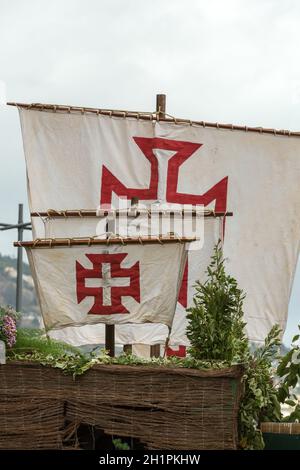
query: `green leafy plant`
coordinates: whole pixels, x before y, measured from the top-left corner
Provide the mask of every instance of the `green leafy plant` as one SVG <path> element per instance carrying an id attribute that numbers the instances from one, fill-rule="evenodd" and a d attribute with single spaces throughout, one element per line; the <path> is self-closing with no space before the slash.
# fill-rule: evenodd
<path id="1" fill-rule="evenodd" d="M 276 374 L 280 379 L 278 387 L 278 398 L 281 403 L 288 405 L 291 409 L 291 413 L 282 419 L 284 422 L 300 422 L 300 405 L 299 400 L 295 394 L 293 393 L 294 389 L 300 380 L 300 348 L 299 341 L 300 335 L 298 334 L 293 337 L 290 351 L 284 356 L 280 358 L 277 368 Z M 298 328 L 300 331 L 300 324 Z"/>
<path id="2" fill-rule="evenodd" d="M 31 329 L 23 329 L 19 328 L 17 332 L 17 337 L 15 345 L 8 351 L 8 360 L 14 360 L 32 362 L 38 362 L 43 365 L 46 365 L 58 368 L 67 373 L 71 373 L 74 375 L 80 374 L 89 360 L 81 353 L 79 349 L 73 347 L 65 343 L 48 338 L 43 330 Z"/>
<path id="3" fill-rule="evenodd" d="M 73 355 L 81 355 L 80 350 L 66 343 L 51 339 L 47 336 L 44 330 L 39 329 L 19 328 L 17 334 L 16 342 L 14 346 L 14 352 L 21 352 L 29 354 L 38 352 L 45 355 L 50 354 L 56 357 L 66 354 Z"/>
<path id="4" fill-rule="evenodd" d="M 123 442 L 121 439 L 117 438 L 112 440 L 114 446 L 116 450 L 130 450 L 130 447 L 128 443 L 127 442 Z"/>
<path id="5" fill-rule="evenodd" d="M 271 330 L 264 341 L 264 345 L 258 348 L 251 354 L 249 353 L 243 379 L 244 390 L 239 412 L 239 423 L 240 445 L 242 449 L 264 449 L 264 443 L 260 427 L 261 421 L 280 421 L 282 416 L 278 394 L 274 380 L 274 361 L 278 354 L 278 349 L 280 345 L 280 329 L 276 324 Z"/>
<path id="6" fill-rule="evenodd" d="M 243 360 L 248 352 L 248 342 L 244 330 L 245 324 L 243 320 L 243 301 L 245 296 L 242 290 L 238 286 L 236 280 L 225 272 L 225 262 L 223 258 L 221 243 L 219 242 L 215 247 L 211 262 L 207 270 L 207 280 L 203 283 L 197 281 L 195 287 L 196 291 L 193 301 L 193 306 L 187 310 L 188 313 L 187 318 L 189 322 L 187 329 L 187 336 L 191 344 L 189 351 L 192 357 L 198 359 L 221 360 L 230 362 Z"/>

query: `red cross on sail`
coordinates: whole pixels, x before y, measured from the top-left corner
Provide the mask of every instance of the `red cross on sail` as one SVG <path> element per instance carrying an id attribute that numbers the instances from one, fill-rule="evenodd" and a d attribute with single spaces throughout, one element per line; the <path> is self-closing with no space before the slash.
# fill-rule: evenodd
<path id="1" fill-rule="evenodd" d="M 124 314 L 129 313 L 125 306 L 122 303 L 122 296 L 130 296 L 138 302 L 140 301 L 140 274 L 139 261 L 129 268 L 122 268 L 121 263 L 126 257 L 128 253 L 120 253 L 118 254 L 85 254 L 92 264 L 92 268 L 85 268 L 76 260 L 76 271 L 77 299 L 79 304 L 85 297 L 93 297 L 94 302 L 88 313 L 98 315 Z"/>

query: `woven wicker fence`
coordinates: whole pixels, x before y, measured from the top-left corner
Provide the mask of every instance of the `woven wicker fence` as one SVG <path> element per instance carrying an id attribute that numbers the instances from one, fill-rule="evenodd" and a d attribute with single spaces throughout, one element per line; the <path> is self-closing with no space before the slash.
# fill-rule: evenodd
<path id="1" fill-rule="evenodd" d="M 102 429 L 108 435 L 138 438 L 148 449 L 235 449 L 237 445 L 237 420 L 240 396 L 240 380 L 243 368 L 237 366 L 226 369 L 204 371 L 189 369 L 153 367 L 107 365 L 96 366 L 75 380 L 58 370 L 32 363 L 11 363 L 0 367 L 0 449 L 57 449 L 66 447 L 66 439 L 72 435 L 79 424 L 87 424 Z"/>
<path id="2" fill-rule="evenodd" d="M 283 422 L 279 423 L 273 422 L 262 422 L 260 428 L 263 433 L 281 434 L 292 435 L 300 435 L 300 423 L 287 423 Z"/>

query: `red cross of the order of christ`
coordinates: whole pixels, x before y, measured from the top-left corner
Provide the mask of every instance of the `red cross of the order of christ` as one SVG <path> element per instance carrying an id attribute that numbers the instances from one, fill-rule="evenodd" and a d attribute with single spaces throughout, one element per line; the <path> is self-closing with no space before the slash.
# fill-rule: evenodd
<path id="1" fill-rule="evenodd" d="M 129 313 L 125 306 L 122 303 L 122 296 L 130 296 L 140 303 L 140 276 L 139 261 L 129 268 L 122 268 L 121 263 L 126 257 L 128 253 L 109 254 L 105 254 L 86 254 L 86 256 L 92 264 L 92 268 L 86 268 L 76 261 L 76 280 L 77 302 L 79 303 L 87 297 L 94 297 L 94 302 L 88 313 L 98 315 L 124 314 Z"/>
<path id="2" fill-rule="evenodd" d="M 131 188 L 126 186 L 103 164 L 102 171 L 100 204 L 111 204 L 113 192 L 118 196 L 126 197 L 129 199 L 136 197 L 142 201 L 158 199 L 159 171 L 158 157 L 154 154 L 156 149 L 171 151 L 175 152 L 168 161 L 166 174 L 165 191 L 166 202 L 171 203 L 207 206 L 213 202 L 215 211 L 226 212 L 227 202 L 228 176 L 226 176 L 216 183 L 209 189 L 205 192 L 201 194 L 184 193 L 178 192 L 178 182 L 180 169 L 181 165 L 197 151 L 203 144 L 199 143 L 159 138 L 133 137 L 134 141 L 149 162 L 151 168 L 149 185 L 145 188 Z M 181 287 L 178 298 L 178 302 L 185 308 L 187 307 L 188 281 L 188 260 L 184 272 Z M 185 355 L 185 346 L 179 347 L 179 353 L 175 352 L 173 355 Z"/>
<path id="3" fill-rule="evenodd" d="M 107 167 L 103 165 L 102 170 L 101 191 L 100 204 L 111 204 L 113 192 L 119 196 L 125 196 L 129 199 L 136 197 L 140 200 L 156 200 L 158 196 L 159 172 L 159 167 L 155 149 L 166 150 L 175 152 L 173 156 L 168 160 L 166 175 L 166 202 L 171 203 L 198 205 L 202 205 L 206 206 L 214 202 L 216 211 L 226 212 L 227 200 L 227 195 L 228 177 L 225 177 L 215 184 L 206 192 L 198 195 L 186 193 L 181 193 L 177 191 L 180 166 L 197 151 L 204 144 L 198 143 L 158 138 L 133 137 L 133 139 L 144 155 L 150 163 L 151 170 L 149 186 L 143 189 L 126 187 L 120 180 L 113 175 Z M 188 263 L 186 264 L 178 300 L 185 309 L 187 306 Z"/>

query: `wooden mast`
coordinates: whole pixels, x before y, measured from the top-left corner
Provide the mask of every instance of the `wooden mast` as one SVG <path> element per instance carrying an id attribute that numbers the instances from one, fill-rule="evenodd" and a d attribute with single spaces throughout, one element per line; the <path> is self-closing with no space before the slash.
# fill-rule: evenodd
<path id="1" fill-rule="evenodd" d="M 156 111 L 158 114 L 158 119 L 163 119 L 165 118 L 166 108 L 166 95 L 164 94 L 157 94 L 156 97 Z M 150 346 L 150 357 L 160 357 L 160 344 L 155 344 Z"/>

